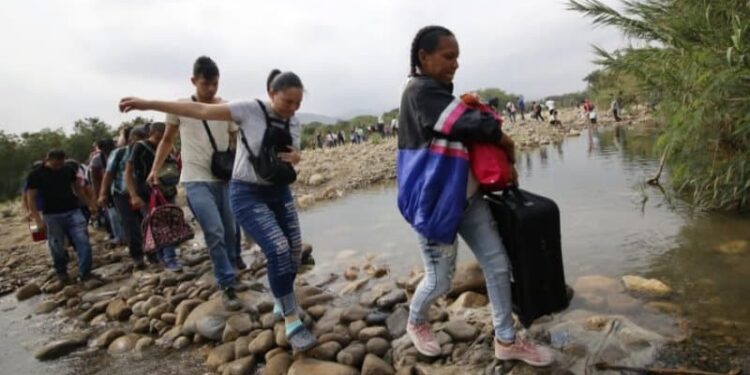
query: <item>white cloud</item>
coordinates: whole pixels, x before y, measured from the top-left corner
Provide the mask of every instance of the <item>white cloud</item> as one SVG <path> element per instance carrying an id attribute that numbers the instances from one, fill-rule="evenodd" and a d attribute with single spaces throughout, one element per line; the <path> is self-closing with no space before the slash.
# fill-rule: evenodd
<path id="1" fill-rule="evenodd" d="M 194 58 L 205 53 L 216 60 L 222 72 L 220 95 L 229 99 L 263 96 L 266 73 L 275 67 L 294 70 L 302 77 L 308 92 L 301 111 L 340 117 L 361 112 L 377 113 L 398 106 L 398 92 L 408 72 L 408 54 L 412 36 L 422 25 L 441 24 L 453 29 L 463 50 L 456 80 L 457 91 L 494 86 L 532 98 L 583 89 L 582 78 L 593 69 L 591 43 L 613 48 L 625 43 L 614 29 L 594 29 L 586 18 L 566 10 L 563 2 L 556 0 L 501 1 L 479 0 L 462 3 L 448 0 L 318 1 L 289 0 L 272 2 L 188 0 L 181 1 L 111 0 L 65 1 L 42 0 L 8 1 L 0 15 L 3 57 L 0 63 L 4 78 L 0 91 L 0 129 L 12 132 L 32 131 L 47 127 L 70 127 L 76 119 L 95 115 L 114 125 L 135 115 L 120 115 L 116 110 L 117 99 L 128 94 L 165 99 L 184 96 L 193 90 L 188 81 Z"/>

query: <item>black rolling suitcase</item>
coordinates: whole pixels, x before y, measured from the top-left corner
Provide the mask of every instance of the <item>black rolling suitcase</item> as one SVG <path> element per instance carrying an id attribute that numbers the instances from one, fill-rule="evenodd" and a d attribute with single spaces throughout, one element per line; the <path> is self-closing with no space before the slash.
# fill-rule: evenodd
<path id="1" fill-rule="evenodd" d="M 559 210 L 555 202 L 550 199 L 519 189 L 511 189 L 500 193 L 489 194 L 486 197 L 511 261 L 513 274 L 512 291 L 514 309 L 522 324 L 527 327 L 539 317 L 566 309 L 569 303 L 569 298 L 565 280 L 562 260 Z"/>

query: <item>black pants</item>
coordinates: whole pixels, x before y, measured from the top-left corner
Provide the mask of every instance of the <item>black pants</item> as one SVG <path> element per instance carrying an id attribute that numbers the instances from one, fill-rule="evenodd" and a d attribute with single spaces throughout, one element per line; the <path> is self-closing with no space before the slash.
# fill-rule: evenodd
<path id="1" fill-rule="evenodd" d="M 616 123 L 617 122 L 621 121 L 621 118 L 619 116 L 619 110 L 615 109 L 613 109 L 613 115 L 615 119 Z"/>
<path id="2" fill-rule="evenodd" d="M 125 242 L 127 242 L 130 254 L 133 260 L 139 261 L 143 259 L 143 236 L 141 228 L 141 223 L 143 218 L 140 212 L 132 210 L 130 203 L 129 195 L 116 193 L 112 198 L 116 209 L 120 215 L 124 229 Z"/>

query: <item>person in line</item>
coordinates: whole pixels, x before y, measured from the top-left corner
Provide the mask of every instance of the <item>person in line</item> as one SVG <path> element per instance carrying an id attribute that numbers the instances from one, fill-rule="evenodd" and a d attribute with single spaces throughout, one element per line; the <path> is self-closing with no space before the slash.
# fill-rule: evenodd
<path id="1" fill-rule="evenodd" d="M 99 202 L 99 196 L 109 156 L 116 147 L 115 141 L 111 137 L 97 141 L 97 151 L 89 163 L 89 173 L 94 195 L 94 201 Z M 120 217 L 114 207 L 112 202 L 106 202 L 106 206 L 99 206 L 102 210 L 98 224 L 105 227 L 110 237 L 110 244 L 117 245 L 124 244 L 124 236 Z"/>
<path id="2" fill-rule="evenodd" d="M 611 102 L 610 111 L 616 122 L 622 121 L 621 120 L 620 116 L 621 106 L 619 98 L 619 97 L 615 96 Z"/>
<path id="3" fill-rule="evenodd" d="M 98 203 L 100 207 L 105 207 L 110 200 L 122 221 L 123 229 L 123 239 L 127 245 L 135 270 L 141 270 L 145 269 L 142 238 L 141 217 L 139 213 L 134 212 L 130 204 L 130 198 L 125 179 L 125 172 L 130 150 L 135 143 L 146 139 L 148 134 L 144 126 L 138 126 L 134 128 L 124 127 L 121 133 L 122 139 L 127 139 L 127 143 L 113 150 L 108 157 L 105 171 L 100 190 Z"/>
<path id="4" fill-rule="evenodd" d="M 441 349 L 428 321 L 428 309 L 438 298 L 449 291 L 456 264 L 457 248 L 457 235 L 461 235 L 477 258 L 487 281 L 487 289 L 492 308 L 492 316 L 495 336 L 494 353 L 499 360 L 517 359 L 536 366 L 549 365 L 553 359 L 551 351 L 516 334 L 512 314 L 512 308 L 509 260 L 487 202 L 478 190 L 478 184 L 469 170 L 468 153 L 465 143 L 476 142 L 493 142 L 505 150 L 510 162 L 514 163 L 514 143 L 502 130 L 493 115 L 470 108 L 453 95 L 453 78 L 458 67 L 459 47 L 453 33 L 442 26 L 429 26 L 418 31 L 411 45 L 411 77 L 402 95 L 400 109 L 397 168 L 398 206 L 403 216 L 416 231 L 425 267 L 425 275 L 412 298 L 407 326 L 407 333 L 418 351 L 427 356 L 440 356 Z M 518 181 L 513 167 L 512 182 Z"/>
<path id="5" fill-rule="evenodd" d="M 524 97 L 522 94 L 518 99 L 516 104 L 517 108 L 520 113 L 521 117 L 521 120 L 525 120 L 525 108 L 526 110 Z"/>
<path id="6" fill-rule="evenodd" d="M 557 118 L 558 112 L 555 107 L 555 102 L 553 99 L 549 99 L 544 103 L 547 108 L 549 112 L 550 118 L 550 124 L 555 125 L 559 124 L 559 122 Z"/>
<path id="7" fill-rule="evenodd" d="M 532 104 L 533 115 L 532 118 L 536 120 L 541 122 L 545 122 L 546 121 L 542 113 L 542 108 L 541 104 L 535 101 Z"/>
<path id="8" fill-rule="evenodd" d="M 316 338 L 303 324 L 300 318 L 300 311 L 294 292 L 294 284 L 301 260 L 302 243 L 299 220 L 289 184 L 273 184 L 259 178 L 249 154 L 258 155 L 261 150 L 267 125 L 266 112 L 271 125 L 285 132 L 288 126 L 292 144 L 287 146 L 287 151 L 277 152 L 280 161 L 294 165 L 300 161 L 300 143 L 301 125 L 295 114 L 301 104 L 304 90 L 301 79 L 294 73 L 273 70 L 267 80 L 268 101 L 241 101 L 229 103 L 214 103 L 155 101 L 129 97 L 121 99 L 120 106 L 121 111 L 140 110 L 155 110 L 186 117 L 219 121 L 233 121 L 239 125 L 241 141 L 245 147 L 238 147 L 230 189 L 230 203 L 235 217 L 244 231 L 250 234 L 262 250 L 267 260 L 267 276 L 276 304 L 274 311 L 284 319 L 287 339 L 295 350 L 305 351 L 317 344 Z M 224 296 L 234 295 L 236 290 L 231 287 L 224 289 Z"/>
<path id="9" fill-rule="evenodd" d="M 516 119 L 516 109 L 515 105 L 512 101 L 508 101 L 506 105 L 506 110 L 511 123 L 515 123 Z"/>
<path id="10" fill-rule="evenodd" d="M 78 259 L 78 281 L 84 282 L 94 277 L 91 271 L 92 263 L 92 250 L 87 229 L 88 222 L 79 206 L 79 201 L 84 201 L 91 213 L 96 213 L 96 207 L 89 194 L 84 191 L 84 187 L 77 182 L 77 171 L 66 165 L 66 155 L 64 151 L 59 149 L 53 149 L 48 152 L 43 165 L 32 171 L 28 178 L 28 200 L 30 211 L 30 215 L 40 230 L 47 230 L 48 244 L 57 278 L 65 285 L 71 281 L 67 271 L 68 254 L 64 246 L 66 235 L 72 240 Z M 44 214 L 40 212 L 36 204 L 38 194 L 44 204 Z"/>
<path id="11" fill-rule="evenodd" d="M 238 282 L 236 270 L 246 268 L 238 250 L 236 226 L 229 203 L 229 184 L 213 175 L 211 168 L 212 155 L 214 150 L 208 135 L 209 130 L 218 151 L 224 151 L 229 148 L 234 149 L 236 144 L 237 125 L 230 121 L 206 121 L 205 126 L 202 120 L 166 114 L 166 131 L 159 144 L 151 171 L 147 179 L 151 186 L 160 184 L 155 172 L 161 169 L 170 152 L 174 147 L 176 138 L 179 132 L 183 162 L 180 180 L 186 191 L 188 205 L 202 228 L 212 265 L 214 276 L 221 289 L 234 285 L 236 290 L 247 290 L 246 286 Z M 191 81 L 195 90 L 191 97 L 179 100 L 187 102 L 194 101 L 202 103 L 224 103 L 217 95 L 220 75 L 218 65 L 208 56 L 199 56 L 193 64 Z"/>
<path id="12" fill-rule="evenodd" d="M 165 131 L 166 125 L 162 122 L 154 122 L 149 125 L 149 135 L 147 139 L 139 141 L 132 145 L 125 168 L 125 180 L 130 200 L 131 210 L 136 211 L 138 223 L 142 222 L 149 212 L 148 203 L 153 189 L 147 183 L 147 177 L 151 170 L 154 161 L 156 149 Z M 157 265 L 162 264 L 166 270 L 174 272 L 182 271 L 182 266 L 177 259 L 175 247 L 166 247 L 156 251 L 156 255 L 152 253 L 146 254 L 151 264 Z M 143 242 L 143 232 L 139 233 L 132 232 L 136 235 L 130 238 L 131 242 Z M 169 199 L 174 197 L 166 197 Z"/>

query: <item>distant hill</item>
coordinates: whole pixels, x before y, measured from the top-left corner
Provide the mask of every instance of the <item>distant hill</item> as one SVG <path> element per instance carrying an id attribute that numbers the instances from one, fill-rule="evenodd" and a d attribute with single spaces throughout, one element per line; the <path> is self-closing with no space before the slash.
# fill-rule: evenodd
<path id="1" fill-rule="evenodd" d="M 336 124 L 340 119 L 328 116 L 318 114 L 308 113 L 299 113 L 295 115 L 299 120 L 301 124 L 308 124 L 313 122 L 317 122 L 322 123 L 328 125 Z"/>

